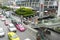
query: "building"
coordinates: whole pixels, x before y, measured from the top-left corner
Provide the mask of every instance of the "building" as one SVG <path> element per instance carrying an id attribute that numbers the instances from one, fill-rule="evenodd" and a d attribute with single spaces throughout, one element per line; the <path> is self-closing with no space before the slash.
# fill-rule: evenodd
<path id="1" fill-rule="evenodd" d="M 16 4 L 21 6 L 25 6 L 35 8 L 33 9 L 39 10 L 40 8 L 40 6 L 45 6 L 43 7 L 44 9 L 42 10 L 47 10 L 45 9 L 49 8 L 53 9 L 51 8 L 58 9 L 57 0 L 27 0 L 19 1 L 21 0 L 17 1 L 16 0 Z M 43 5 L 41 5 L 42 2 Z"/>
<path id="2" fill-rule="evenodd" d="M 17 5 L 29 7 L 31 7 L 35 9 L 39 10 L 39 0 L 23 0 L 25 1 L 20 1 L 20 3 L 19 5 L 19 1 L 17 1 Z"/>
<path id="3" fill-rule="evenodd" d="M 42 10 L 46 10 L 47 8 L 51 8 L 52 10 L 52 8 L 57 9 L 58 8 L 57 1 L 58 0 L 0 0 L 0 4 L 9 5 L 13 5 L 15 2 L 17 6 L 22 6 L 31 7 L 37 10 L 42 9 L 41 8 L 41 6 L 44 6 Z M 42 4 L 44 5 L 41 5 Z M 40 10 L 40 11 L 41 11 L 41 10 Z"/>
<path id="4" fill-rule="evenodd" d="M 8 0 L 0 0 L 0 4 L 2 4 L 2 5 L 6 3 Z"/>
<path id="5" fill-rule="evenodd" d="M 58 8 L 58 1 L 56 0 L 44 0 L 44 9 L 50 8 L 51 10 L 52 8 L 57 10 Z"/>

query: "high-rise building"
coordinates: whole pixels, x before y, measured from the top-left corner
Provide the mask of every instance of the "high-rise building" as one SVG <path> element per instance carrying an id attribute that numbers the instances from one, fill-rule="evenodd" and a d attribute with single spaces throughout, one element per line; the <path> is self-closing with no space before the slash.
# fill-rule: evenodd
<path id="1" fill-rule="evenodd" d="M 17 3 L 15 4 L 22 6 L 32 7 L 33 8 L 39 10 L 40 8 L 40 4 L 42 7 L 41 3 L 42 3 L 44 7 L 43 7 L 45 11 L 47 8 L 51 8 L 52 10 L 52 8 L 57 9 L 58 8 L 57 4 L 57 0 L 22 0 L 24 1 L 19 0 L 15 2 Z"/>
<path id="2" fill-rule="evenodd" d="M 43 6 L 44 9 L 41 10 L 46 10 L 48 8 L 53 9 L 51 8 L 57 9 L 58 8 L 57 1 L 58 0 L 0 0 L 0 3 L 5 5 L 5 4 L 9 5 L 13 5 L 14 1 L 15 2 L 17 6 L 22 6 L 31 7 L 37 10 L 41 9 L 41 6 Z M 42 5 L 41 4 L 42 2 Z"/>
<path id="3" fill-rule="evenodd" d="M 2 5 L 6 3 L 7 3 L 8 0 L 0 0 L 0 4 L 2 4 Z"/>
<path id="4" fill-rule="evenodd" d="M 58 1 L 56 0 L 44 0 L 44 9 L 51 8 L 49 9 L 55 8 L 53 9 L 58 9 Z"/>

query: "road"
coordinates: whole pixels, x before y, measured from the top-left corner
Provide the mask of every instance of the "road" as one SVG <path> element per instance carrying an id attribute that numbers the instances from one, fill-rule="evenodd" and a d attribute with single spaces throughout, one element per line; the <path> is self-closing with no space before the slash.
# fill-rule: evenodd
<path id="1" fill-rule="evenodd" d="M 60 34 L 58 34 L 54 32 L 51 31 L 51 35 L 47 35 L 47 38 L 50 40 L 60 40 Z M 38 26 L 36 25 L 34 26 L 29 24 L 29 26 L 32 26 L 32 28 L 36 28 Z M 60 25 L 56 25 L 56 27 L 59 26 L 60 26 Z M 54 26 L 55 26 L 55 25 L 54 24 Z M 50 27 L 51 27 L 51 26 L 50 25 Z"/>
<path id="2" fill-rule="evenodd" d="M 16 33 L 18 35 L 21 40 L 23 40 L 27 38 L 30 38 L 32 40 L 36 40 L 35 36 L 34 38 L 33 35 L 32 36 L 29 30 L 30 29 L 28 29 L 24 32 L 20 32 L 18 29 Z M 4 28 L 6 36 L 5 34 L 5 37 L 1 38 L 0 39 L 1 40 L 9 40 L 8 37 L 7 33 L 9 32 L 8 28 L 9 27 L 4 25 L 4 21 L 1 21 L 0 19 L 0 27 Z M 12 20 L 8 18 L 7 20 Z M 16 18 L 15 16 L 14 18 Z"/>
<path id="3" fill-rule="evenodd" d="M 51 30 L 51 35 L 47 35 L 47 38 L 50 40 L 60 40 L 60 34 L 56 33 L 52 31 Z"/>

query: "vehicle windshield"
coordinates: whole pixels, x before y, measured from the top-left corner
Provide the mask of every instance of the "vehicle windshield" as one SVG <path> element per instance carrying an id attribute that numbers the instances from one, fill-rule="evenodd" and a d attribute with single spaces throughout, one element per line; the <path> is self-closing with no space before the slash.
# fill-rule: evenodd
<path id="1" fill-rule="evenodd" d="M 21 22 L 17 22 L 17 24 L 21 24 Z"/>
<path id="2" fill-rule="evenodd" d="M 17 35 L 16 34 L 11 37 L 13 38 L 17 38 Z"/>
<path id="3" fill-rule="evenodd" d="M 24 28 L 23 25 L 19 25 L 20 28 Z"/>
<path id="4" fill-rule="evenodd" d="M 14 28 L 14 26 L 10 26 L 10 28 Z"/>

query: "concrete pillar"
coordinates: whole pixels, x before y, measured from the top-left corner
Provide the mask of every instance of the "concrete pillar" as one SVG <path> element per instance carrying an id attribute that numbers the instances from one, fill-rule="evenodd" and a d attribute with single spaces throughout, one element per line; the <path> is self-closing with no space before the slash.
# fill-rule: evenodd
<path id="1" fill-rule="evenodd" d="M 43 16 L 44 8 L 44 0 L 40 0 L 39 3 L 40 1 L 39 8 L 39 12 L 40 12 L 39 16 L 40 18 L 42 14 Z"/>

